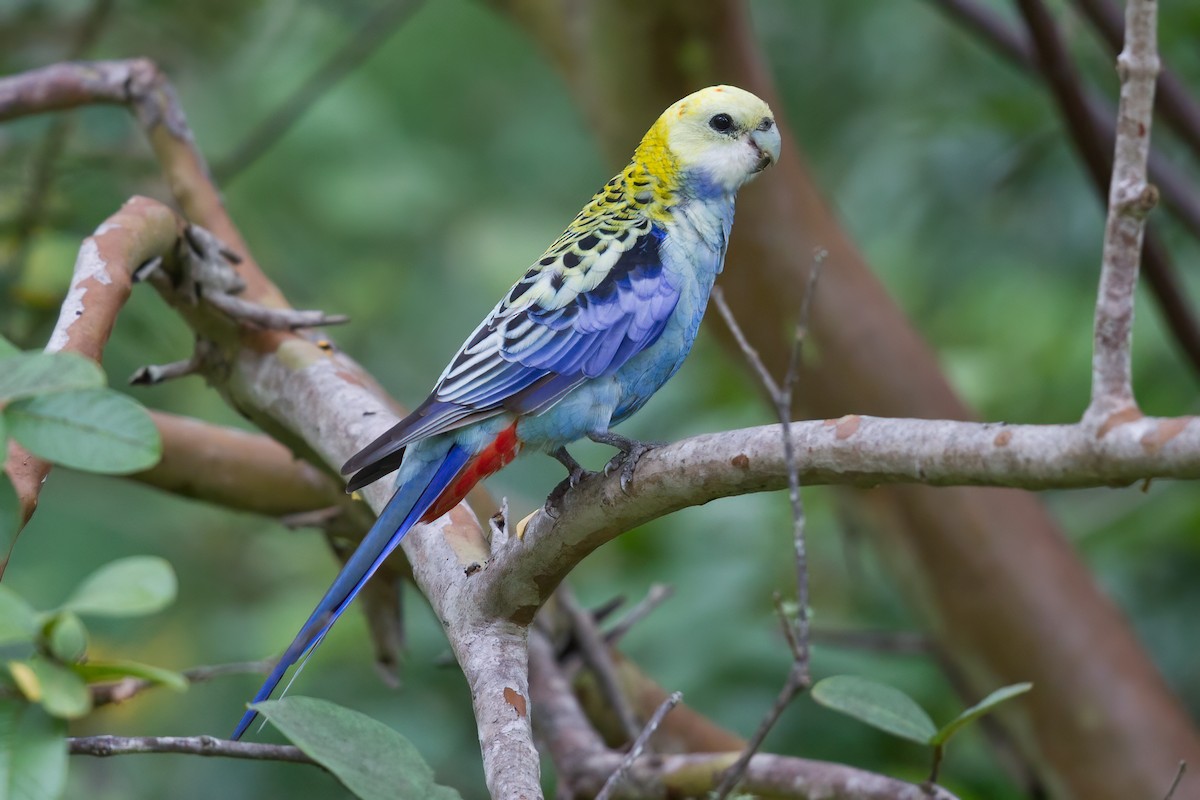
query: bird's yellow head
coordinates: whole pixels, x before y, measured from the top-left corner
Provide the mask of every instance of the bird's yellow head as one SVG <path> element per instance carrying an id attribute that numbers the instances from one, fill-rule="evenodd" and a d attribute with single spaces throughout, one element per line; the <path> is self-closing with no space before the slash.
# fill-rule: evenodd
<path id="1" fill-rule="evenodd" d="M 672 183 L 683 182 L 694 184 L 701 192 L 732 194 L 753 176 L 779 159 L 781 140 L 772 112 L 766 103 L 753 94 L 732 86 L 714 86 L 700 90 L 677 101 L 662 114 L 643 139 L 634 157 L 635 162 L 642 162 L 649 172 Z"/>

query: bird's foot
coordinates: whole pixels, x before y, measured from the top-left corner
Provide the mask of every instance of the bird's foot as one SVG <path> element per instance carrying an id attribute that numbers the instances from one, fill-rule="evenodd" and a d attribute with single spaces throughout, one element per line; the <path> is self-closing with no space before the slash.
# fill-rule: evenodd
<path id="1" fill-rule="evenodd" d="M 555 487 L 548 496 L 544 508 L 545 512 L 550 516 L 556 519 L 559 515 L 559 506 L 567 491 L 575 487 L 584 479 L 597 473 L 587 470 L 569 454 L 565 447 L 561 447 L 549 454 L 568 469 L 568 476 Z"/>
<path id="2" fill-rule="evenodd" d="M 620 468 L 620 484 L 623 492 L 628 494 L 634 472 L 639 461 L 645 454 L 658 447 L 662 446 L 664 442 L 644 442 L 632 439 L 610 432 L 588 434 L 589 438 L 596 442 L 616 447 L 620 452 L 607 463 L 604 469 L 605 476 Z"/>

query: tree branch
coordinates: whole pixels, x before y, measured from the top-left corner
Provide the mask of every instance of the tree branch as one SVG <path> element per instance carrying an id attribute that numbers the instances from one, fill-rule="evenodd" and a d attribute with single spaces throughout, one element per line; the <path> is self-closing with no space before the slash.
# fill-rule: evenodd
<path id="1" fill-rule="evenodd" d="M 1096 310 L 1091 403 L 1084 417 L 1098 426 L 1118 414 L 1139 414 L 1133 394 L 1130 352 L 1134 311 L 1134 301 L 1146 215 L 1157 202 L 1157 190 L 1148 183 L 1146 175 L 1156 80 L 1160 66 L 1157 51 L 1157 3 L 1153 0 L 1129 0 L 1126 13 L 1126 44 L 1118 59 L 1121 90 L 1117 121 L 1117 131 L 1098 300 Z"/>
<path id="2" fill-rule="evenodd" d="M 179 234 L 179 225 L 173 212 L 156 201 L 136 196 L 96 229 L 95 233 L 84 240 L 75 264 L 73 276 L 56 325 L 45 350 L 75 352 L 99 361 L 120 310 L 130 294 L 132 270 L 139 264 L 168 252 L 173 246 Z M 5 467 L 17 492 L 24 524 L 32 517 L 45 479 L 52 467 L 49 463 L 35 457 L 14 442 L 10 442 Z M 6 552 L 0 564 L 1 576 L 9 558 Z M 4 96 L 0 81 L 0 102 Z"/>
<path id="3" fill-rule="evenodd" d="M 282 138 L 307 112 L 320 99 L 350 73 L 370 58 L 422 4 L 418 0 L 391 0 L 379 7 L 360 23 L 358 30 L 290 96 L 254 127 L 250 134 L 225 157 L 215 164 L 213 172 L 221 184 L 227 186 Z"/>
<path id="4" fill-rule="evenodd" d="M 1158 99 L 1156 109 L 1163 119 L 1189 147 L 1195 156 L 1200 156 L 1200 104 L 1192 97 L 1184 83 L 1164 63 L 1157 78 L 1156 86 Z M 1111 50 L 1115 57 L 1123 47 L 1124 33 L 1124 19 L 1120 8 L 1111 0 L 1073 0 L 1075 4 L 1092 23 Z"/>
<path id="5" fill-rule="evenodd" d="M 552 646 L 542 634 L 535 632 L 530 637 L 530 685 L 540 740 L 544 741 L 558 772 L 559 783 L 568 787 L 570 797 L 594 797 L 625 761 L 625 755 L 608 750 L 586 719 L 556 661 Z M 746 792 L 782 798 L 805 798 L 838 800 L 955 800 L 951 794 L 937 787 L 928 795 L 922 787 L 843 765 L 775 755 L 758 754 L 751 759 L 741 785 Z M 677 755 L 656 755 L 635 760 L 628 768 L 616 797 L 635 798 L 703 797 L 716 787 L 718 780 L 737 758 L 736 752 Z"/>
<path id="6" fill-rule="evenodd" d="M 153 468 L 130 476 L 133 480 L 179 495 L 214 503 L 228 508 L 276 517 L 317 509 L 363 507 L 345 494 L 341 484 L 270 437 L 234 428 L 215 425 L 186 417 L 152 410 L 151 415 L 162 438 L 163 456 Z"/>
<path id="7" fill-rule="evenodd" d="M 1042 73 L 1053 95 L 1062 108 L 1067 132 L 1080 156 L 1098 196 L 1102 201 L 1107 199 L 1116 127 L 1114 111 L 1102 97 L 1084 87 L 1063 46 L 1050 16 L 1043 7 L 1029 21 L 1040 29 L 1039 47 L 1046 48 L 1054 68 Z M 1149 226 L 1146 232 L 1143 255 L 1146 278 L 1175 341 L 1196 371 L 1200 371 L 1200 321 L 1187 299 L 1187 292 L 1165 246 L 1153 227 Z M 930 0 L 990 45 L 1003 57 L 1029 74 L 1039 74 L 1039 52 L 1027 38 L 1021 36 L 990 10 L 970 0 Z M 1182 174 L 1157 151 L 1151 148 L 1148 165 L 1150 178 L 1160 190 L 1166 205 L 1194 236 L 1200 239 L 1200 199 Z"/>
<path id="8" fill-rule="evenodd" d="M 802 455 L 800 481 L 805 485 L 833 484 L 869 487 L 890 483 L 917 483 L 935 486 L 984 485 L 1039 489 L 1129 485 L 1152 477 L 1200 478 L 1200 417 L 1140 418 L 1097 432 L 1082 425 L 1015 425 L 942 420 L 896 419 L 850 415 L 841 419 L 791 423 L 793 447 Z M 787 471 L 779 426 L 773 425 L 697 436 L 654 449 L 639 461 L 630 493 L 621 491 L 619 476 L 589 476 L 563 497 L 557 518 L 539 511 L 528 521 L 522 538 L 499 551 L 481 578 L 490 608 L 519 621 L 532 614 L 555 584 L 588 553 L 623 532 L 684 507 L 703 504 L 720 497 L 785 488 Z"/>
<path id="9" fill-rule="evenodd" d="M 111 683 L 91 684 L 89 688 L 92 694 L 93 705 L 97 707 L 105 705 L 122 703 L 149 689 L 160 687 L 160 682 L 140 678 L 128 677 Z M 189 684 L 202 683 L 225 675 L 251 673 L 268 673 L 273 665 L 273 661 L 264 661 L 231 663 L 196 667 L 185 670 L 181 673 Z"/>
<path id="10" fill-rule="evenodd" d="M 155 753 L 187 754 L 200 756 L 277 761 L 317 765 L 313 760 L 295 746 L 224 740 L 209 736 L 183 737 L 135 737 L 93 736 L 89 737 L 71 737 L 67 739 L 69 754 L 105 757 L 119 755 Z"/>

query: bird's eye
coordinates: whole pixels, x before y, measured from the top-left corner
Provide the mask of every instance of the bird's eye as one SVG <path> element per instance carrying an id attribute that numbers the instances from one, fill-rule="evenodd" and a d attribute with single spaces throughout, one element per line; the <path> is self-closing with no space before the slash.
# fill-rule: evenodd
<path id="1" fill-rule="evenodd" d="M 723 133 L 727 132 L 733 127 L 733 121 L 730 115 L 723 113 L 712 116 L 709 122 L 710 127 L 716 131 Z"/>

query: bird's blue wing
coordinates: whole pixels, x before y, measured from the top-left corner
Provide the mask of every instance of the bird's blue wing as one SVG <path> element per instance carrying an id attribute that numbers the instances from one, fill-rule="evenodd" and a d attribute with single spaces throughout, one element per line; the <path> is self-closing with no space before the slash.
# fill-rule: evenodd
<path id="1" fill-rule="evenodd" d="M 649 223 L 609 235 L 608 229 L 566 235 L 513 288 L 461 348 L 439 380 L 431 396 L 414 412 L 348 462 L 342 472 L 358 472 L 350 487 L 360 486 L 399 466 L 400 452 L 408 443 L 505 412 L 521 415 L 543 412 L 585 380 L 611 374 L 659 338 L 681 295 L 661 263 L 662 231 Z"/>

